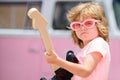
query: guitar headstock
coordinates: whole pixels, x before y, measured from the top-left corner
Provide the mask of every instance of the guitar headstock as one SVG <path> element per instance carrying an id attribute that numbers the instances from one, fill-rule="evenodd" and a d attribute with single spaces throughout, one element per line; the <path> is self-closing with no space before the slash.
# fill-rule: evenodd
<path id="1" fill-rule="evenodd" d="M 39 11 L 35 8 L 31 8 L 28 12 L 29 19 L 30 17 L 32 20 L 32 27 L 35 29 L 40 29 L 42 27 L 46 27 L 48 23 L 47 21 Z"/>

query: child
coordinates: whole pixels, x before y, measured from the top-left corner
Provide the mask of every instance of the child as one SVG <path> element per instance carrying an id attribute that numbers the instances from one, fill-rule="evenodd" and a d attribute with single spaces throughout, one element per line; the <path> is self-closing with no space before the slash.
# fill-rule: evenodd
<path id="1" fill-rule="evenodd" d="M 110 61 L 110 56 L 109 43 L 107 22 L 105 16 L 104 12 L 102 8 L 98 3 L 94 2 L 92 2 L 88 3 L 80 4 L 71 9 L 67 15 L 68 19 L 71 22 L 70 27 L 71 31 L 72 29 L 72 37 L 75 43 L 79 46 L 81 50 L 80 51 L 76 56 L 79 62 L 80 63 L 74 63 L 64 60 L 57 55 L 55 51 L 51 50 L 51 51 L 45 53 L 45 57 L 47 62 L 50 64 L 58 65 L 59 66 L 72 73 L 73 74 L 74 74 L 71 80 L 108 80 L 108 76 Z"/>

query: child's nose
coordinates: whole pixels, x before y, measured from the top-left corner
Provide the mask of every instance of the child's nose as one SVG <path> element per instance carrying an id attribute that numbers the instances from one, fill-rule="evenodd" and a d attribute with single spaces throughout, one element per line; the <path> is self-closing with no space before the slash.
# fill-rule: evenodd
<path id="1" fill-rule="evenodd" d="M 83 25 L 81 25 L 81 30 L 85 30 L 87 28 Z"/>

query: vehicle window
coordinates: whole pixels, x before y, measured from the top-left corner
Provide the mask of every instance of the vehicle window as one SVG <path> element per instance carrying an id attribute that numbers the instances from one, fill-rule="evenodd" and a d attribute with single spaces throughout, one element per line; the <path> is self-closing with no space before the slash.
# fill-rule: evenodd
<path id="1" fill-rule="evenodd" d="M 113 0 L 113 7 L 114 11 L 117 24 L 119 29 L 120 29 L 120 0 Z"/>
<path id="2" fill-rule="evenodd" d="M 67 2 L 68 1 L 64 2 L 66 1 L 62 2 L 57 2 L 55 8 L 54 16 L 53 25 L 53 29 L 58 30 L 68 30 L 67 27 L 68 25 L 69 27 L 69 23 L 66 17 L 66 14 L 68 11 L 69 10 L 74 6 L 80 3 L 84 3 L 80 1 L 73 1 L 75 2 L 71 1 Z M 86 2 L 88 2 L 87 0 Z M 85 1 L 84 2 L 85 4 Z"/>
<path id="3" fill-rule="evenodd" d="M 38 9 L 39 11 L 41 8 L 42 3 L 40 2 L 0 2 L 0 29 L 32 29 L 31 19 L 29 19 L 27 15 L 27 11 L 32 7 L 34 7 Z"/>

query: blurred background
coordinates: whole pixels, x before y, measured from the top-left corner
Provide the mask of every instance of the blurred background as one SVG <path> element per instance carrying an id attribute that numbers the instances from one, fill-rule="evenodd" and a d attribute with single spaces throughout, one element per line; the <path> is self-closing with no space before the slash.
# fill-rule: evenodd
<path id="1" fill-rule="evenodd" d="M 51 39 L 56 51 L 60 57 L 64 58 L 65 60 L 66 52 L 73 49 L 74 53 L 75 53 L 79 52 L 79 48 L 75 45 L 74 44 L 70 35 L 70 31 L 65 27 L 69 26 L 69 23 L 66 17 L 66 13 L 74 6 L 80 3 L 84 3 L 92 1 L 93 0 L 0 0 L 0 80 L 38 80 L 43 76 L 49 79 L 53 76 L 50 65 L 47 64 L 44 59 L 44 55 L 45 49 L 38 30 L 33 30 L 31 22 L 32 22 L 27 15 L 28 10 L 33 7 L 38 9 L 48 21 L 47 29 L 48 29 Z M 110 41 L 111 57 L 112 57 L 110 69 L 109 80 L 120 80 L 120 68 L 119 70 L 120 64 L 120 48 L 119 50 L 120 44 L 120 0 L 108 0 L 110 1 L 104 0 L 97 0 L 102 6 L 105 11 L 106 16 L 108 20 L 109 25 L 110 37 Z"/>

